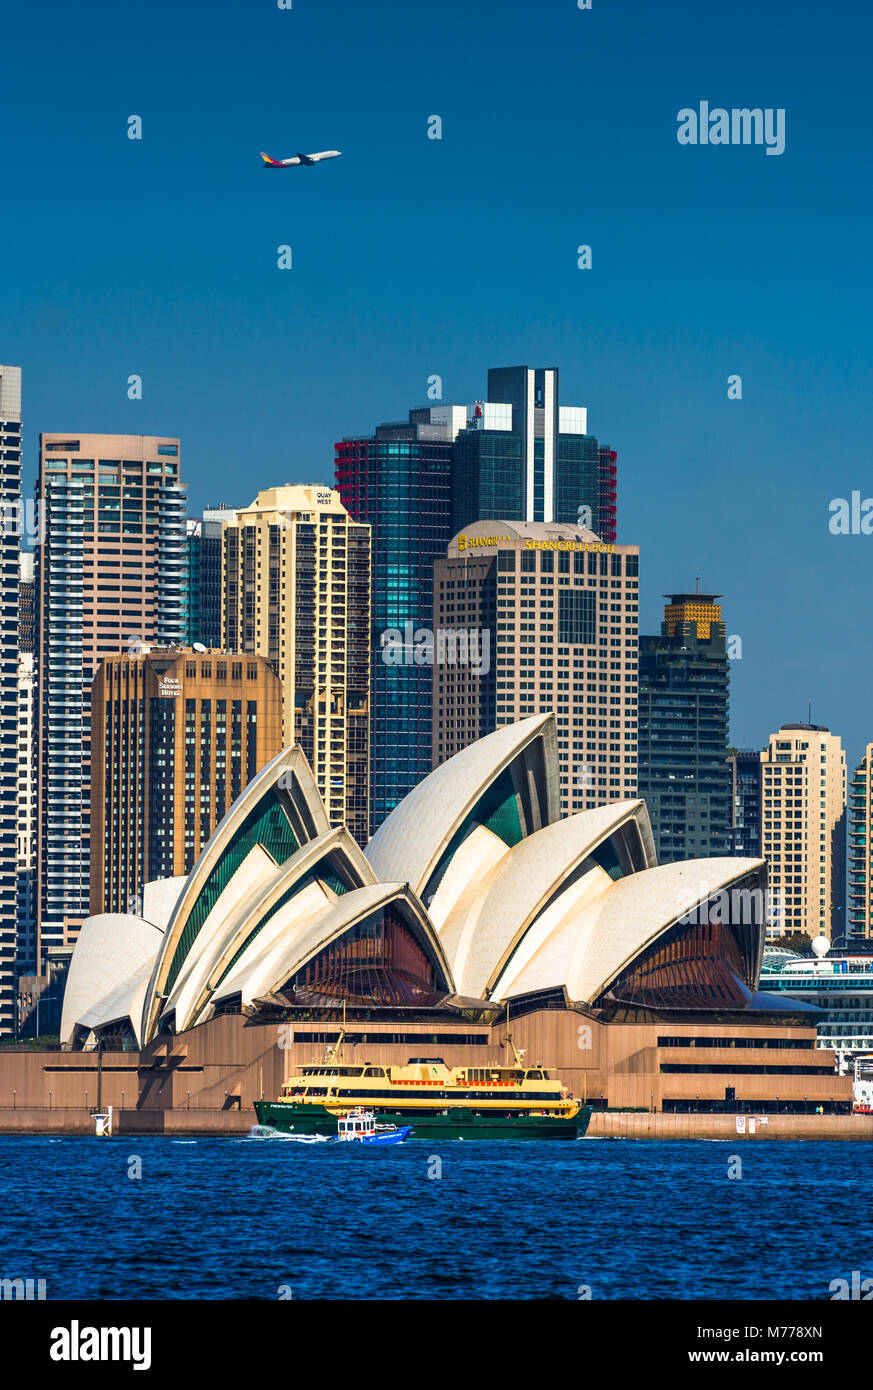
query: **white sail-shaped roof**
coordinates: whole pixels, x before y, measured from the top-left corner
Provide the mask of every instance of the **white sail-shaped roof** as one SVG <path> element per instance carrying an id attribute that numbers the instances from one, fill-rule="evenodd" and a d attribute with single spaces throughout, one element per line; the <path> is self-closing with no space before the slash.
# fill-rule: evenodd
<path id="1" fill-rule="evenodd" d="M 147 1042 L 154 1036 L 160 1014 L 192 949 L 203 950 L 214 928 L 253 888 L 248 884 L 233 884 L 244 862 L 246 873 L 256 880 L 259 872 L 265 877 L 302 845 L 331 828 L 315 780 L 300 747 L 296 745 L 281 752 L 251 781 L 223 818 L 188 877 L 167 928 L 145 1000 L 142 1033 Z M 227 889 L 230 893 L 217 915 L 215 898 Z"/>
<path id="2" fill-rule="evenodd" d="M 563 988 L 571 1003 L 590 1004 L 610 986 L 617 976 L 657 939 L 700 904 L 765 866 L 761 859 L 717 858 L 673 863 L 649 869 L 610 884 L 588 904 L 572 904 L 532 956 L 516 971 L 511 960 L 496 983 L 495 998 L 508 999 Z"/>
<path id="3" fill-rule="evenodd" d="M 593 1005 L 637 958 L 699 904 L 736 885 L 765 884 L 765 866 L 761 860 L 723 858 L 657 866 L 648 814 L 641 800 L 612 804 L 560 819 L 555 718 L 549 713 L 504 726 L 437 768 L 399 804 L 362 853 L 344 827 L 332 828 L 301 748 L 286 749 L 253 780 L 219 825 L 187 878 L 145 885 L 143 917 L 108 914 L 86 920 L 72 956 L 60 1033 L 66 1045 L 127 1019 L 143 1046 L 160 1030 L 182 1031 L 205 1022 L 219 1009 L 311 1008 L 311 999 L 364 1001 L 364 1009 L 415 1000 L 425 1007 L 468 1008 L 559 992 L 572 1004 Z M 680 980 L 663 988 L 699 1003 L 715 997 L 709 969 L 714 940 L 735 965 L 726 966 L 727 998 L 741 957 L 744 988 L 756 975 L 763 936 L 763 911 L 758 921 L 726 937 L 675 935 L 682 949 L 694 950 L 704 993 Z M 636 971 L 620 985 L 646 994 Z M 725 920 L 708 916 L 707 929 Z"/>
<path id="4" fill-rule="evenodd" d="M 131 1007 L 141 984 L 140 1009 L 144 990 L 163 938 L 162 932 L 151 923 L 133 915 L 112 913 L 92 916 L 82 926 L 70 963 L 64 996 L 60 1034 L 61 1045 L 69 1045 L 77 1025 L 94 1029 L 102 1023 L 119 1019 L 119 1001 L 123 995 L 125 1008 Z M 141 1041 L 141 1018 L 139 1013 L 130 1019 L 137 1040 Z"/>
<path id="5" fill-rule="evenodd" d="M 488 790 L 502 773 L 511 768 L 518 796 L 522 835 L 529 834 L 560 817 L 556 738 L 553 715 L 542 714 L 507 725 L 473 743 L 434 770 L 399 803 L 376 832 L 365 849 L 366 854 L 379 879 L 404 880 L 420 895 L 424 893 L 439 863 Z"/>
<path id="6" fill-rule="evenodd" d="M 257 957 L 249 970 L 238 971 L 235 989 L 242 994 L 242 1005 L 268 1001 L 279 991 L 289 978 L 329 944 L 339 939 L 358 922 L 390 904 L 396 906 L 417 929 L 419 937 L 444 980 L 446 993 L 455 993 L 451 972 L 437 937 L 422 906 L 406 885 L 377 883 L 347 893 L 311 916 L 299 929 L 283 933 L 268 952 Z M 224 997 L 229 991 L 229 979 L 216 997 Z"/>
<path id="7" fill-rule="evenodd" d="M 267 863 L 246 876 L 244 865 L 233 878 L 213 909 L 216 916 L 215 930 L 209 930 L 210 919 L 191 950 L 161 1013 L 176 1012 L 175 1029 L 180 1031 L 200 1021 L 211 995 L 236 957 L 255 944 L 263 926 L 275 915 L 287 898 L 290 905 L 288 920 L 293 922 L 295 909 L 304 911 L 304 919 L 311 915 L 311 901 L 315 898 L 323 907 L 336 900 L 337 894 L 328 887 L 318 883 L 316 895 L 308 894 L 304 902 L 298 898 L 301 881 L 327 863 L 334 864 L 348 885 L 361 886 L 375 882 L 373 872 L 360 849 L 345 827 L 336 827 L 311 840 L 277 868 L 266 855 Z M 232 909 L 222 901 L 239 879 L 245 880 Z"/>
<path id="8" fill-rule="evenodd" d="M 620 802 L 580 813 L 549 825 L 507 851 L 487 874 L 475 880 L 440 927 L 440 937 L 452 966 L 459 993 L 473 998 L 489 992 L 509 957 L 537 917 L 600 847 L 627 830 L 634 840 L 631 849 L 638 868 L 652 866 L 656 861 L 648 814 L 642 801 Z M 603 876 L 604 872 L 591 861 L 589 871 Z M 632 872 L 635 864 L 628 862 L 626 868 Z M 623 857 L 629 852 L 620 845 Z"/>

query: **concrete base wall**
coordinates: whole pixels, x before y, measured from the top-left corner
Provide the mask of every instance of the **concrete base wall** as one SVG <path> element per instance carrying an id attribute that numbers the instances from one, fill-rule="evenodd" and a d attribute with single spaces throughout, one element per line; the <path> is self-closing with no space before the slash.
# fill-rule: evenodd
<path id="1" fill-rule="evenodd" d="M 736 1115 L 662 1114 L 600 1112 L 592 1116 L 587 1136 L 594 1138 L 624 1138 L 666 1140 L 691 1139 L 725 1140 L 733 1143 L 773 1140 L 873 1140 L 873 1116 L 859 1115 L 771 1115 L 766 1117 L 743 1115 L 744 1132 L 737 1132 Z M 750 1133 L 750 1118 L 755 1120 L 755 1131 Z"/>
<path id="2" fill-rule="evenodd" d="M 605 1023 L 569 1008 L 525 1014 L 511 1021 L 512 1034 L 528 1065 L 543 1064 L 573 1095 L 602 1109 L 637 1111 L 637 1115 L 595 1116 L 592 1134 L 619 1132 L 595 1127 L 619 1122 L 641 1137 L 719 1137 L 736 1134 L 734 1110 L 771 1112 L 768 1125 L 756 1125 L 756 1137 L 799 1137 L 806 1127 L 820 1137 L 865 1137 L 872 1121 L 849 1115 L 852 1101 L 852 1078 L 834 1073 L 834 1053 L 816 1048 L 814 1027 L 757 1020 L 714 1023 Z M 273 1024 L 227 1014 L 179 1035 L 160 1037 L 140 1052 L 103 1052 L 99 1060 L 95 1052 L 38 1052 L 0 1049 L 0 1130 L 22 1132 L 26 1121 L 15 1116 L 34 1114 L 34 1132 L 92 1132 L 91 1110 L 109 1105 L 123 1113 L 121 1133 L 246 1133 L 254 1122 L 253 1102 L 259 1097 L 276 1098 L 284 1080 L 321 1056 L 340 1030 L 338 1021 Z M 436 1017 L 432 1023 L 406 1023 L 400 1013 L 394 1022 L 349 1018 L 343 1061 L 386 1066 L 405 1064 L 410 1056 L 440 1056 L 449 1067 L 507 1063 L 512 1055 L 506 1044 L 506 1026 Z M 835 1122 L 827 1135 L 823 1120 Z"/>
<path id="3" fill-rule="evenodd" d="M 588 1139 L 721 1140 L 735 1144 L 771 1140 L 873 1140 L 873 1116 L 773 1115 L 763 1124 L 760 1117 L 744 1116 L 745 1132 L 737 1133 L 735 1115 L 691 1115 L 602 1112 L 593 1114 L 588 1133 Z M 146 1111 L 126 1110 L 114 1112 L 114 1138 L 154 1135 L 191 1136 L 247 1136 L 255 1120 L 254 1114 L 223 1110 L 185 1109 L 169 1111 Z M 0 1134 L 61 1134 L 86 1137 L 94 1135 L 93 1117 L 86 1111 L 32 1109 L 0 1110 Z M 756 1118 L 754 1134 L 749 1130 L 749 1118 Z"/>
<path id="4" fill-rule="evenodd" d="M 152 1111 L 113 1110 L 113 1137 L 138 1136 L 157 1134 L 186 1135 L 247 1135 L 255 1122 L 255 1113 L 244 1114 L 234 1111 L 200 1109 L 196 1110 Z M 0 1110 L 0 1134 L 55 1134 L 94 1136 L 94 1116 L 83 1110 L 32 1109 Z"/>

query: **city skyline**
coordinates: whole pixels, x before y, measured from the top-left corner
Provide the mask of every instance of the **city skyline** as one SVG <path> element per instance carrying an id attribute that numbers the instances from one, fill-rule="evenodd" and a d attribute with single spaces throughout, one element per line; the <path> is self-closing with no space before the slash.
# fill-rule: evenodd
<path id="1" fill-rule="evenodd" d="M 873 725 L 860 714 L 847 726 L 854 732 L 850 735 L 846 731 L 846 724 L 839 725 L 821 714 L 820 702 L 814 697 L 802 694 L 796 701 L 791 694 L 782 705 L 774 704 L 776 712 L 771 719 L 750 714 L 749 707 L 757 704 L 754 692 L 754 674 L 751 690 L 744 685 L 745 672 L 753 666 L 744 655 L 744 637 L 727 621 L 728 646 L 739 656 L 729 654 L 732 693 L 730 717 L 729 742 L 731 749 L 765 749 L 771 732 L 787 722 L 824 718 L 828 728 L 842 738 L 850 761 L 858 762 L 873 732 Z M 640 631 L 645 632 L 648 623 L 654 629 L 659 623 L 658 614 L 662 607 L 661 601 L 667 592 L 658 581 L 653 585 L 645 583 L 646 536 L 633 541 L 623 533 L 622 518 L 626 507 L 630 510 L 634 503 L 626 496 L 619 449 L 618 480 L 619 544 L 639 544 L 641 573 L 640 594 Z M 269 475 L 257 480 L 260 487 L 321 485 L 328 489 L 336 486 L 333 476 L 336 465 L 335 458 L 324 470 L 327 480 L 322 484 L 307 474 L 307 479 L 290 477 L 280 482 L 268 481 Z M 196 521 L 199 511 L 213 516 L 216 508 L 226 507 L 237 511 L 245 505 L 240 499 L 235 506 L 215 498 L 210 505 L 190 495 L 191 483 L 186 469 L 186 483 L 189 489 L 189 514 Z M 37 457 L 36 472 L 32 482 L 27 479 L 22 461 L 22 507 L 29 507 L 38 487 L 39 465 L 39 437 L 44 431 L 38 428 L 33 431 L 37 441 Z M 33 536 L 24 532 L 21 555 L 30 556 L 37 552 L 24 548 L 33 542 Z M 63 433 L 98 434 L 103 430 L 72 430 L 50 432 L 56 437 Z M 28 428 L 26 418 L 22 429 L 23 457 L 27 454 Z M 24 402 L 22 413 L 26 415 L 27 382 L 22 373 Z M 731 591 L 728 583 L 725 606 L 729 616 L 731 605 Z M 675 570 L 679 578 L 684 580 L 686 588 L 691 575 Z M 739 703 L 743 724 L 742 731 L 734 709 Z M 754 725 L 750 738 L 743 735 L 749 723 Z M 702 577 L 699 568 L 693 576 L 699 585 Z M 858 749 L 851 740 L 857 726 Z M 249 486 L 238 482 L 237 490 Z"/>
<path id="2" fill-rule="evenodd" d="M 26 64 L 6 75 L 0 113 L 17 140 L 17 216 L 4 224 L 4 357 L 25 369 L 25 486 L 32 484 L 37 431 L 167 432 L 184 440 L 193 515 L 211 502 L 249 500 L 241 481 L 263 460 L 261 483 L 331 480 L 334 442 L 426 403 L 429 378 L 440 375 L 444 402 L 477 398 L 487 363 L 554 362 L 588 414 L 592 433 L 619 451 L 620 542 L 641 544 L 641 631 L 657 631 L 661 593 L 701 585 L 724 593 L 728 633 L 743 638 L 743 661 L 734 664 L 732 741 L 758 747 L 782 720 L 812 717 L 839 730 L 854 761 L 871 735 L 861 690 L 873 680 L 873 653 L 858 643 L 854 606 L 828 603 L 832 592 L 862 593 L 870 537 L 829 533 L 829 503 L 860 489 L 871 429 L 867 384 L 873 371 L 865 305 L 869 189 L 857 175 L 854 131 L 865 128 L 863 61 L 873 35 L 873 15 L 857 10 L 823 33 L 817 8 L 793 5 L 788 14 L 741 4 L 729 18 L 630 0 L 618 8 L 596 2 L 589 13 L 558 3 L 541 6 L 442 7 L 439 21 L 393 2 L 380 7 L 380 40 L 367 14 L 346 6 L 246 9 L 240 3 L 211 5 L 208 29 L 168 22 L 163 13 L 113 13 L 111 25 L 83 26 L 62 10 L 19 14 L 21 51 L 38 52 L 44 80 L 77 71 L 77 101 L 61 132 Z M 786 110 L 786 151 L 774 159 L 761 149 L 680 145 L 676 113 L 709 103 Z M 282 149 L 340 147 L 344 158 L 286 176 L 262 169 L 258 149 Z M 394 60 L 426 45 L 428 75 Z M 852 649 L 855 679 L 847 682 L 838 652 Z M 277 269 L 278 246 L 292 246 L 293 269 Z M 591 246 L 592 269 L 576 269 L 579 245 Z M 742 376 L 743 399 L 728 399 L 728 377 Z M 142 399 L 127 399 L 129 376 L 142 377 Z M 131 114 L 142 118 L 142 140 L 128 139 Z M 442 117 L 441 140 L 428 138 L 430 116 Z M 804 621 L 773 623 L 772 613 L 802 613 Z M 170 74 L 156 100 L 155 71 Z"/>
<path id="3" fill-rule="evenodd" d="M 272 1341 L 215 1334 L 212 1304 L 244 1323 L 312 1323 L 312 1305 L 432 1308 L 554 1305 L 611 1331 L 635 1317 L 649 1341 L 623 1351 L 626 1365 L 840 1365 L 858 1340 L 824 1304 L 873 1298 L 860 1206 L 873 1138 L 873 643 L 862 635 L 873 555 L 870 113 L 873 3 L 805 0 L 443 0 L 58 3 L 4 10 L 0 122 L 5 154 L 0 295 L 0 1156 L 7 1175 L 0 1303 L 30 1303 L 22 1346 L 34 1357 L 164 1372 L 176 1353 L 170 1322 L 191 1321 L 200 1372 L 271 1369 Z"/>

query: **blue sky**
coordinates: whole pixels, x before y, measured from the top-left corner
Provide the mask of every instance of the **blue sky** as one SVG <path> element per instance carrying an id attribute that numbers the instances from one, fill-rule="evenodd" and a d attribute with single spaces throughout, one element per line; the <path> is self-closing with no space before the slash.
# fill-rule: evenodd
<path id="1" fill-rule="evenodd" d="M 642 631 L 657 631 L 662 593 L 695 585 L 723 593 L 727 631 L 742 638 L 742 659 L 732 665 L 732 736 L 741 745 L 759 745 L 780 722 L 812 716 L 841 734 L 853 761 L 873 732 L 869 581 L 873 537 L 830 535 L 828 502 L 857 490 L 872 496 L 871 201 L 870 6 L 742 0 L 729 6 L 650 0 L 518 3 L 367 4 L 234 2 L 7 7 L 0 111 L 4 176 L 0 266 L 0 360 L 24 367 L 26 480 L 32 480 L 40 429 L 179 434 L 193 510 L 215 501 L 243 502 L 275 482 L 332 480 L 333 441 L 425 403 L 427 377 L 438 372 L 449 401 L 482 397 L 488 365 L 558 365 L 564 403 L 588 405 L 590 430 L 619 451 L 619 540 L 641 544 Z M 786 108 L 786 153 L 768 158 L 761 147 L 680 147 L 676 112 L 699 104 Z M 257 155 L 337 147 L 343 159 L 309 170 L 263 171 Z M 593 270 L 576 269 L 578 244 L 593 246 Z M 127 376 L 143 377 L 143 400 L 127 400 Z M 127 140 L 128 115 L 142 116 L 143 140 Z M 442 116 L 443 140 L 426 139 L 429 115 Z M 277 247 L 292 246 L 293 270 L 277 269 Z M 743 400 L 728 400 L 727 378 L 742 375 Z"/>

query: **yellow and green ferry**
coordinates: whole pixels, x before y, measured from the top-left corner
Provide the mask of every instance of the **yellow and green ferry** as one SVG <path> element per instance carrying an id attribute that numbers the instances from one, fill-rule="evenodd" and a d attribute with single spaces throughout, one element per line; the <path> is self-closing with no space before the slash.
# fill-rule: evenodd
<path id="1" fill-rule="evenodd" d="M 462 1066 L 450 1069 L 440 1057 L 413 1057 L 404 1066 L 385 1066 L 364 1062 L 350 1065 L 341 1061 L 342 1032 L 337 1044 L 320 1063 L 305 1065 L 284 1084 L 276 1101 L 259 1100 L 253 1103 L 259 1125 L 294 1135 L 336 1135 L 338 1119 L 360 1106 L 372 1111 L 380 1123 L 414 1126 L 410 1139 L 576 1139 L 585 1135 L 593 1108 L 572 1097 L 559 1080 L 553 1080 L 542 1066 L 528 1067 L 513 1046 L 515 1065 Z"/>

